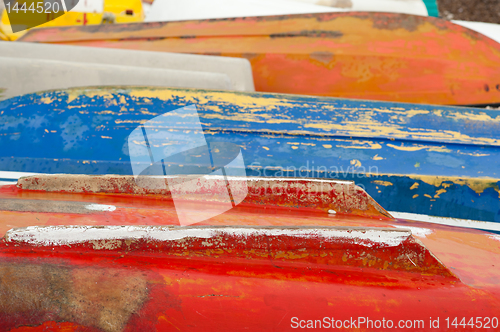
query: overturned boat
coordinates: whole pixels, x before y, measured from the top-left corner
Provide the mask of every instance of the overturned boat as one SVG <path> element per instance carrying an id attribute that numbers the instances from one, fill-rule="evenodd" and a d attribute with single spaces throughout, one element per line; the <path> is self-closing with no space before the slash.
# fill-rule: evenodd
<path id="1" fill-rule="evenodd" d="M 475 327 L 487 325 L 495 329 L 499 326 L 500 294 L 497 263 L 500 259 L 500 237 L 486 232 L 395 219 L 360 188 L 350 182 L 325 180 L 318 187 L 318 181 L 310 179 L 226 178 L 233 193 L 246 192 L 244 199 L 235 206 L 195 225 L 179 226 L 177 203 L 168 187 L 159 191 L 137 187 L 133 177 L 59 175 L 22 178 L 17 184 L 0 187 L 0 314 L 2 331 L 15 331 L 28 329 L 58 331 L 78 330 L 121 331 L 153 331 L 201 329 L 205 331 L 266 330 L 286 330 L 300 327 L 362 329 L 372 330 L 378 328 L 455 329 L 464 316 Z M 203 214 L 208 204 L 213 211 L 227 203 L 219 199 L 227 188 L 211 178 L 203 177 L 195 194 L 182 196 L 181 200 L 190 204 L 191 210 Z M 213 198 L 205 201 L 207 193 Z"/>
<path id="2" fill-rule="evenodd" d="M 143 85 L 231 90 L 242 91 L 254 91 L 254 86 L 250 63 L 245 59 L 170 53 L 121 50 L 27 43 L 18 42 L 14 43 L 0 42 L 0 98 L 4 99 L 40 91 L 47 90 L 86 86 L 127 85 Z"/>
<path id="3" fill-rule="evenodd" d="M 315 95 L 362 99 L 453 105 L 491 105 L 500 103 L 500 44 L 481 34 L 450 22 L 436 18 L 399 14 L 354 12 L 350 13 L 331 13 L 189 21 L 143 23 L 113 26 L 49 28 L 30 31 L 22 41 L 170 52 L 217 55 L 246 58 L 251 61 L 256 91 Z"/>
<path id="4" fill-rule="evenodd" d="M 490 166 L 499 163 L 500 117 L 498 111 L 481 109 L 445 107 L 271 94 L 200 90 L 116 87 L 112 88 L 94 88 L 47 92 L 9 99 L 0 103 L 0 170 L 5 172 L 4 181 L 17 181 L 16 172 L 40 173 L 99 174 L 134 175 L 134 165 L 152 163 L 145 142 L 149 142 L 154 162 L 165 161 L 159 175 L 172 170 L 186 174 L 208 174 L 213 167 L 213 158 L 203 160 L 206 151 L 197 151 L 191 159 L 166 160 L 166 150 L 172 155 L 184 152 L 171 149 L 175 147 L 187 147 L 197 142 L 203 142 L 191 148 L 219 142 L 230 143 L 240 148 L 246 176 L 291 177 L 350 180 L 361 186 L 389 211 L 484 221 L 489 223 L 469 225 L 478 228 L 495 230 L 500 221 L 499 178 L 498 169 Z M 131 151 L 140 151 L 140 158 L 131 158 Z M 194 137 L 181 135 L 195 132 L 204 134 Z M 180 109 L 193 109 L 194 113 L 179 113 Z M 225 145 L 217 150 L 234 151 Z M 139 134 L 133 139 L 128 139 L 133 132 Z M 189 121 L 199 117 L 199 124 Z M 161 120 L 166 113 L 168 121 Z"/>

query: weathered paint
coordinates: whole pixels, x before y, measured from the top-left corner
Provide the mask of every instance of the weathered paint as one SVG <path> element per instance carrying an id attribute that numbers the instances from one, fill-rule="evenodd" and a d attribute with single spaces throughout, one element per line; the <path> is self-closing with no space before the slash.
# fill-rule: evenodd
<path id="1" fill-rule="evenodd" d="M 348 181 L 283 178 L 277 179 L 252 177 L 240 178 L 225 175 L 224 180 L 232 182 L 232 188 L 244 188 L 243 203 L 254 206 L 267 207 L 274 206 L 284 208 L 292 207 L 325 212 L 332 210 L 339 214 L 344 214 L 383 219 L 393 219 L 391 215 L 378 205 L 363 189 Z M 222 192 L 227 194 L 226 181 L 222 187 L 217 176 L 206 176 L 202 177 L 182 176 L 174 177 L 168 180 L 163 178 L 154 180 L 157 188 L 158 180 L 164 184 L 164 189 L 151 189 L 141 187 L 137 185 L 133 176 L 118 176 L 114 175 L 100 176 L 74 175 L 40 175 L 18 179 L 18 189 L 51 192 L 96 193 L 146 195 L 160 195 L 164 199 L 172 199 L 169 185 L 176 186 L 176 182 L 182 184 L 187 188 L 186 179 L 196 179 L 193 190 L 186 189 L 182 194 L 177 193 L 176 198 L 199 203 L 207 198 L 199 195 L 207 192 L 211 194 L 210 204 L 218 204 Z M 50 203 L 38 204 L 31 201 L 20 201 L 28 204 L 20 204 L 19 200 L 14 208 L 10 207 L 11 200 L 5 198 L 0 205 L 0 210 L 7 210 L 38 211 L 49 209 L 59 209 L 61 213 L 69 210 L 80 211 L 78 203 L 62 203 L 53 207 Z M 84 211 L 89 210 L 113 211 L 117 208 L 113 206 L 91 204 L 83 207 Z"/>
<path id="2" fill-rule="evenodd" d="M 10 244 L 22 244 L 37 247 L 56 247 L 72 245 L 83 245 L 91 243 L 94 250 L 111 249 L 124 245 L 130 247 L 131 242 L 164 242 L 163 245 L 171 244 L 186 250 L 197 249 L 195 243 L 201 240 L 221 240 L 220 246 L 226 250 L 231 247 L 234 242 L 246 245 L 250 242 L 261 243 L 268 237 L 289 237 L 296 241 L 301 240 L 316 242 L 318 238 L 326 242 L 346 242 L 355 246 L 368 247 L 378 246 L 384 248 L 400 246 L 411 237 L 412 232 L 407 229 L 399 231 L 393 229 L 341 228 L 253 227 L 196 227 L 192 226 L 188 227 L 114 226 L 48 226 L 44 227 L 35 226 L 10 230 L 5 236 L 5 241 Z M 202 247 L 210 247 L 214 245 L 201 242 Z M 100 242 L 99 246 L 95 245 L 95 241 Z M 105 242 L 109 246 L 103 246 Z M 436 261 L 434 265 L 440 265 Z"/>
<path id="3" fill-rule="evenodd" d="M 208 142 L 231 142 L 241 146 L 248 176 L 272 177 L 277 176 L 350 180 L 361 186 L 387 210 L 483 221 L 500 221 L 499 180 L 497 165 L 500 161 L 500 114 L 494 110 L 446 107 L 267 94 L 175 89 L 141 88 L 109 88 L 103 89 L 76 89 L 25 96 L 0 103 L 0 169 L 6 171 L 46 173 L 97 174 L 132 174 L 128 153 L 127 136 L 139 125 L 163 113 L 189 105 L 196 105 Z"/>
<path id="4" fill-rule="evenodd" d="M 434 104 L 464 105 L 500 103 L 500 44 L 476 32 L 438 18 L 386 13 L 356 13 L 330 13 L 192 21 L 146 23 L 115 26 L 51 28 L 31 31 L 21 40 L 25 41 L 183 53 L 207 54 L 246 58 L 251 62 L 257 91 L 275 92 Z"/>
<path id="5" fill-rule="evenodd" d="M 330 215 L 323 211 L 308 211 L 295 206 L 285 209 L 270 205 L 266 208 L 242 205 L 193 227 L 178 227 L 173 201 L 159 195 L 146 195 L 44 191 L 20 189 L 15 186 L 0 187 L 0 197 L 17 200 L 36 199 L 43 201 L 71 201 L 83 204 L 115 205 L 117 210 L 106 213 L 95 211 L 90 215 L 36 212 L 0 212 L 0 248 L 0 327 L 2 331 L 153 331 L 202 329 L 206 331 L 265 330 L 291 330 L 292 318 L 320 320 L 327 316 L 343 320 L 365 316 L 373 320 L 422 320 L 425 325 L 421 330 L 430 330 L 428 317 L 439 318 L 442 324 L 446 317 L 497 317 L 500 309 L 500 286 L 496 264 L 500 257 L 500 242 L 487 232 L 401 220 L 382 220 L 351 215 Z"/>

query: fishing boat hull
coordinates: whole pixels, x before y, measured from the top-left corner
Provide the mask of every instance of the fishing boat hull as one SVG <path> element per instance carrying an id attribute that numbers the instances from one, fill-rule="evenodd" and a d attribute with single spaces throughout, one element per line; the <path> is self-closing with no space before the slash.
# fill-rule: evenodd
<path id="1" fill-rule="evenodd" d="M 231 210 L 193 226 L 179 227 L 175 208 L 168 191 L 152 193 L 133 186 L 133 177 L 38 176 L 20 180 L 18 185 L 0 187 L 0 270 L 3 276 L 0 286 L 0 319 L 2 331 L 66 331 L 71 330 L 140 331 L 191 330 L 216 331 L 253 330 L 344 327 L 348 329 L 407 328 L 430 330 L 438 326 L 445 330 L 454 329 L 464 317 L 475 325 L 498 327 L 500 289 L 495 264 L 500 258 L 500 238 L 485 232 L 394 219 L 379 207 L 372 210 L 372 218 L 357 214 L 378 205 L 364 191 L 347 182 L 325 181 L 329 191 L 318 192 L 313 180 L 295 179 L 247 179 L 249 194 L 242 203 Z M 300 189 L 301 196 L 282 196 L 271 187 Z M 326 209 L 341 202 L 350 207 L 342 214 L 329 214 Z M 208 192 L 214 188 L 202 186 Z"/>
<path id="2" fill-rule="evenodd" d="M 487 105 L 500 103 L 500 44 L 476 32 L 441 19 L 390 13 L 356 13 L 352 12 L 240 18 L 199 21 L 161 22 L 93 27 L 73 27 L 32 31 L 24 37 L 23 41 L 184 53 L 217 55 L 246 58 L 251 62 L 257 91 L 285 93 L 432 104 L 463 105 Z"/>
<path id="3" fill-rule="evenodd" d="M 85 174 L 134 174 L 131 164 L 130 149 L 145 139 L 130 143 L 127 138 L 143 124 L 154 129 L 160 125 L 151 119 L 168 112 L 189 106 L 196 107 L 207 143 L 228 142 L 241 147 L 247 175 L 270 177 L 294 177 L 353 180 L 390 211 L 394 211 L 493 222 L 500 222 L 499 179 L 495 166 L 500 160 L 499 116 L 497 111 L 471 108 L 460 108 L 268 94 L 176 89 L 116 87 L 47 92 L 9 99 L 1 103 L 0 128 L 0 170 L 19 172 Z M 165 126 L 177 132 L 187 130 L 185 121 L 177 120 Z"/>

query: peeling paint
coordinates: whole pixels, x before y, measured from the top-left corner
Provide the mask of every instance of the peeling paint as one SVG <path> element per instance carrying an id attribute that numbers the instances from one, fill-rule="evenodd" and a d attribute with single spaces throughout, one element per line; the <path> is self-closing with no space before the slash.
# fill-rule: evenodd
<path id="1" fill-rule="evenodd" d="M 285 228 L 259 227 L 185 227 L 161 226 L 157 227 L 143 226 L 103 226 L 99 227 L 87 226 L 51 226 L 43 227 L 33 226 L 22 229 L 15 229 L 8 231 L 5 237 L 7 242 L 18 243 L 24 242 L 35 245 L 52 246 L 58 246 L 96 241 L 113 240 L 130 240 L 175 241 L 191 238 L 213 239 L 222 236 L 242 237 L 259 236 L 286 236 L 304 238 L 318 238 L 332 240 L 349 240 L 356 244 L 369 247 L 374 245 L 399 246 L 411 233 L 403 231 L 392 231 L 388 229 L 322 228 L 301 228 L 291 227 Z"/>
<path id="2" fill-rule="evenodd" d="M 421 181 L 428 184 L 437 187 L 445 186 L 446 187 L 450 185 L 443 182 L 451 182 L 458 185 L 464 185 L 470 188 L 479 195 L 487 188 L 493 187 L 499 189 L 496 179 L 482 178 L 463 178 L 455 177 L 433 176 L 428 176 L 422 175 L 418 176 L 410 175 L 410 178 Z"/>
<path id="3" fill-rule="evenodd" d="M 285 95 L 177 89 L 117 87 L 111 88 L 75 89 L 37 94 L 4 101 L 0 122 L 0 143 L 3 147 L 0 159 L 0 167 L 4 170 L 25 170 L 36 173 L 131 174 L 128 154 L 129 148 L 124 139 L 135 126 L 164 111 L 192 104 L 198 104 L 201 122 L 208 140 L 234 142 L 242 147 L 248 174 L 252 176 L 325 178 L 352 180 L 366 187 L 369 194 L 382 204 L 401 211 L 452 216 L 456 218 L 500 221 L 498 198 L 499 171 L 492 166 L 500 161 L 500 151 L 496 145 L 485 145 L 485 141 L 496 142 L 500 131 L 499 121 L 490 121 L 459 119 L 454 114 L 465 112 L 481 120 L 485 114 L 493 120 L 498 116 L 493 110 L 373 102 Z M 90 130 L 72 137 L 76 140 L 70 144 L 61 136 L 63 132 L 59 125 L 75 114 L 89 125 Z M 373 180 L 393 182 L 390 192 L 376 190 Z M 415 151 L 397 150 L 389 145 L 407 148 L 415 147 Z M 70 105 L 78 108 L 68 109 L 68 95 L 75 96 Z M 188 130 L 179 123 L 173 130 Z M 398 208 L 392 205 L 395 200 L 392 195 L 398 196 Z M 41 102 L 42 98 L 49 98 L 52 104 Z M 419 187 L 409 190 L 417 180 Z M 113 124 L 118 119 L 129 123 Z M 422 199 L 430 195 L 434 201 Z M 391 137 L 395 131 L 402 135 Z M 276 119 L 280 124 L 268 123 Z M 85 118 L 79 111 L 85 109 Z M 331 130 L 330 125 L 338 126 Z M 437 192 L 446 189 L 441 195 Z"/>
<path id="4" fill-rule="evenodd" d="M 393 184 L 392 183 L 387 181 L 382 181 L 376 180 L 371 182 L 373 183 L 384 186 L 393 186 Z"/>
<path id="5" fill-rule="evenodd" d="M 116 207 L 111 205 L 94 204 L 90 204 L 90 205 L 85 206 L 86 209 L 94 211 L 112 212 L 112 211 L 116 210 Z"/>
<path id="6" fill-rule="evenodd" d="M 369 13 L 351 12 L 219 19 L 177 22 L 147 23 L 120 26 L 104 25 L 89 27 L 64 27 L 30 31 L 20 40 L 27 41 L 142 50 L 214 55 L 246 58 L 253 64 L 256 89 L 261 91 L 354 98 L 369 100 L 382 100 L 434 104 L 474 105 L 498 102 L 498 96 L 484 90 L 484 85 L 493 86 L 498 84 L 499 69 L 496 65 L 500 58 L 500 46 L 489 38 L 442 19 L 389 13 Z M 433 44 L 431 53 L 422 43 Z M 231 43 L 221 42 L 230 38 Z M 463 90 L 467 93 L 453 93 Z"/>

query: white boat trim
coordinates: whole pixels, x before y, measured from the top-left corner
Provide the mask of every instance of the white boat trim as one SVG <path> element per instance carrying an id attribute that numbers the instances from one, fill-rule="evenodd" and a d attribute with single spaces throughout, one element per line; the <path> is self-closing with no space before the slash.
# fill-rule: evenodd
<path id="1" fill-rule="evenodd" d="M 29 226 L 31 227 L 11 229 L 7 232 L 5 238 L 7 242 L 13 242 L 47 246 L 57 246 L 86 243 L 92 241 L 131 240 L 176 241 L 190 238 L 213 239 L 221 236 L 228 237 L 248 238 L 255 236 L 287 236 L 308 239 L 315 239 L 320 238 L 333 241 L 349 241 L 360 246 L 369 247 L 376 245 L 382 245 L 388 247 L 395 247 L 400 245 L 412 235 L 409 229 L 392 229 L 324 227 L 317 228 L 301 227 L 267 227 L 245 226 L 193 226 L 189 227 L 167 226 Z"/>
<path id="2" fill-rule="evenodd" d="M 298 1 L 315 5 L 332 7 L 352 11 L 386 12 L 407 14 L 423 16 L 428 16 L 428 11 L 425 3 L 421 0 L 289 0 L 292 1 Z"/>
<path id="3" fill-rule="evenodd" d="M 8 171 L 0 171 L 0 186 L 9 185 L 13 185 L 17 184 L 18 179 L 22 177 L 24 177 L 40 175 L 41 173 L 18 172 Z"/>
<path id="4" fill-rule="evenodd" d="M 423 0 L 181 0 L 155 0 L 145 18 L 145 22 L 176 21 L 244 17 L 301 14 L 358 11 L 385 12 L 399 13 L 423 16 L 428 16 L 427 8 Z"/>
<path id="5" fill-rule="evenodd" d="M 459 227 L 474 229 L 486 230 L 493 231 L 500 231 L 500 223 L 480 221 L 462 219 L 442 217 L 436 217 L 427 215 L 408 213 L 389 211 L 389 212 L 394 218 L 401 219 L 417 221 L 436 224 Z"/>
<path id="6" fill-rule="evenodd" d="M 498 24 L 478 22 L 461 21 L 457 20 L 451 21 L 456 24 L 467 28 L 475 31 L 500 43 L 500 25 Z"/>
<path id="7" fill-rule="evenodd" d="M 149 15 L 145 18 L 145 22 L 195 20 L 242 17 L 265 16 L 299 14 L 334 12 L 342 12 L 347 10 L 287 0 L 184 0 L 180 1 L 176 0 L 155 0 L 151 6 Z"/>
<path id="8" fill-rule="evenodd" d="M 13 179 L 11 180 L 16 181 L 20 178 L 23 177 L 40 175 L 42 173 L 33 173 L 25 172 L 5 171 L 0 171 L 0 179 Z"/>

